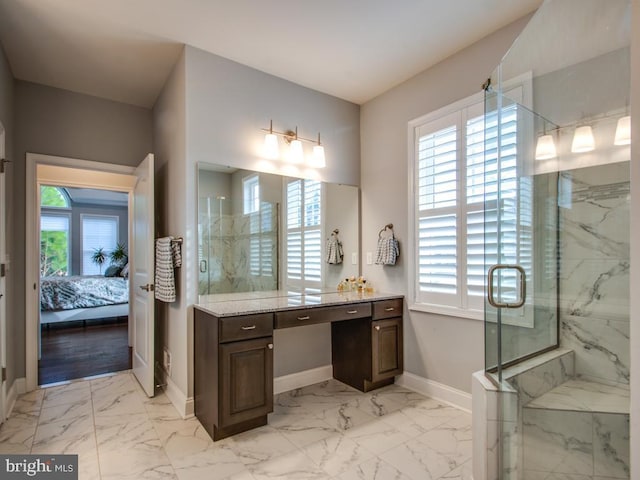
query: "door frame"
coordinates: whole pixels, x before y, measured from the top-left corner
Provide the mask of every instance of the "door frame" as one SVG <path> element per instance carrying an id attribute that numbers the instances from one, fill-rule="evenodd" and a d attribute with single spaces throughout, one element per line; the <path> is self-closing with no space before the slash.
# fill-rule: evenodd
<path id="1" fill-rule="evenodd" d="M 64 186 L 113 190 L 116 182 L 118 190 L 128 193 L 130 210 L 133 197 L 133 187 L 135 183 L 135 167 L 72 158 L 30 153 L 26 153 L 26 159 L 25 252 L 25 341 L 26 391 L 35 390 L 38 386 L 39 334 L 40 321 L 39 316 L 39 255 L 30 255 L 29 252 L 39 252 L 39 234 L 40 211 L 38 199 L 40 182 L 37 172 L 38 166 L 43 165 L 71 168 L 85 171 L 82 180 L 68 180 L 54 183 Z M 128 214 L 129 230 L 129 240 L 131 239 L 132 225 L 132 216 Z M 130 176 L 130 185 L 124 185 L 122 176 Z M 131 330 L 129 326 L 129 345 L 131 342 Z"/>
<path id="2" fill-rule="evenodd" d="M 7 231 L 6 210 L 7 205 L 6 200 L 6 178 L 5 173 L 0 174 L 0 264 L 8 265 L 6 250 Z M 7 298 L 6 294 L 7 282 L 6 274 L 0 281 L 4 282 L 4 291 L 0 291 L 4 296 L 0 301 L 0 369 L 7 369 L 6 354 L 6 348 L 7 344 L 6 337 L 6 325 L 7 313 L 6 304 Z M 6 416 L 7 394 L 7 380 L 0 378 L 0 424 L 4 423 Z M 6 131 L 4 125 L 0 121 L 0 159 L 6 159 Z"/>

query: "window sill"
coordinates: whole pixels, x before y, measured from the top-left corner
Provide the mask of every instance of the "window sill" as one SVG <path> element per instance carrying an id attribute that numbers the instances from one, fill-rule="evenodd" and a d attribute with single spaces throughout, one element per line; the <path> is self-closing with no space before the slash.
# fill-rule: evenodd
<path id="1" fill-rule="evenodd" d="M 455 317 L 468 319 L 482 321 L 484 320 L 484 312 L 477 310 L 467 310 L 459 308 L 447 306 L 419 303 L 414 303 L 409 305 L 408 309 L 411 311 L 417 311 L 427 313 L 431 313 Z"/>

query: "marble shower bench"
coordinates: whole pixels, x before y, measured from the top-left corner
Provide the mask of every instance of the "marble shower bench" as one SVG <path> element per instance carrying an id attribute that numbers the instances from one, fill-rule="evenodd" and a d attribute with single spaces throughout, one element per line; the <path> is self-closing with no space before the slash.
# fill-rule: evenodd
<path id="1" fill-rule="evenodd" d="M 508 369 L 503 372 L 504 386 L 501 392 L 485 377 L 484 372 L 476 372 L 473 377 L 474 480 L 498 480 L 498 432 L 502 430 L 504 447 L 502 452 L 505 477 L 529 480 L 568 478 L 584 480 L 629 479 L 629 390 L 623 386 L 606 385 L 575 377 L 574 350 L 563 348 L 545 353 Z"/>

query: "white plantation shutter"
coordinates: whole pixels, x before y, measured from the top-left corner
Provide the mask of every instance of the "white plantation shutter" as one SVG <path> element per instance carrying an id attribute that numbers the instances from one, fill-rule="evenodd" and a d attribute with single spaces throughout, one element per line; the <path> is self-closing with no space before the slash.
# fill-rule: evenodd
<path id="1" fill-rule="evenodd" d="M 249 244 L 249 270 L 251 275 L 256 276 L 273 276 L 273 257 L 274 239 L 273 235 L 274 215 L 274 209 L 272 204 L 266 202 L 262 202 L 258 211 L 249 215 L 249 229 L 250 233 Z"/>
<path id="2" fill-rule="evenodd" d="M 104 274 L 105 269 L 109 264 L 109 254 L 116 248 L 118 239 L 118 216 L 88 215 L 81 215 L 82 241 L 82 275 L 95 275 Z M 102 248 L 106 254 L 107 258 L 101 268 L 90 259 L 97 248 Z"/>
<path id="3" fill-rule="evenodd" d="M 322 187 L 319 181 L 298 179 L 289 181 L 286 186 L 286 269 L 286 275 L 287 286 L 304 290 L 320 288 L 322 279 L 322 246 L 321 223 Z"/>
<path id="4" fill-rule="evenodd" d="M 467 310 L 483 310 L 485 279 L 485 254 L 487 263 L 520 263 L 530 276 L 532 258 L 531 203 L 526 189 L 531 187 L 524 178 L 518 186 L 517 167 L 518 110 L 516 104 L 502 108 L 501 112 L 483 114 L 483 103 L 477 103 L 416 126 L 415 131 L 416 227 L 417 265 L 415 302 Z M 505 300 L 516 294 L 515 279 L 505 278 L 501 288 Z M 485 229 L 490 232 L 498 231 L 497 217 L 498 208 L 502 209 L 499 234 L 485 236 Z M 502 252 L 500 260 L 496 255 L 499 242 Z M 501 163 L 498 171 L 498 157 Z"/>

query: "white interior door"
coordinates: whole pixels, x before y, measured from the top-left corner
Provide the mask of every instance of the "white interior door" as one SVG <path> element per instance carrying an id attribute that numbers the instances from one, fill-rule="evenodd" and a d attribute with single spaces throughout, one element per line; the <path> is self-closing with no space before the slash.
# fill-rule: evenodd
<path id="1" fill-rule="evenodd" d="M 130 273 L 133 327 L 132 332 L 132 365 L 134 374 L 149 397 L 154 396 L 154 360 L 155 356 L 154 347 L 154 215 L 154 154 L 149 154 L 135 170 L 136 182 L 133 194 L 133 219 L 132 240 L 134 253 Z"/>

